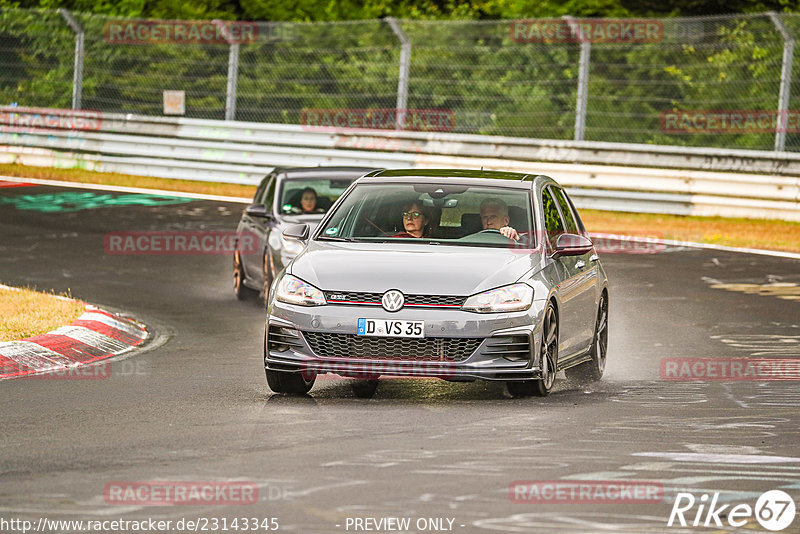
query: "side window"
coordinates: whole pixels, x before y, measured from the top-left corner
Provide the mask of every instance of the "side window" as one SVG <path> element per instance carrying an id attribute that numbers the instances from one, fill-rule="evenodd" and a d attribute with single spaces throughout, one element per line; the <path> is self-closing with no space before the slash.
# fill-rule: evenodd
<path id="1" fill-rule="evenodd" d="M 554 191 L 565 222 L 567 233 L 578 234 L 579 232 L 575 219 L 565 197 L 565 193 L 562 189 L 553 187 L 552 190 Z"/>
<path id="2" fill-rule="evenodd" d="M 271 211 L 274 201 L 274 197 L 277 180 L 275 177 L 269 183 L 266 190 L 262 203 L 266 205 L 269 210 Z"/>
<path id="3" fill-rule="evenodd" d="M 572 213 L 574 214 L 578 228 L 581 234 L 586 234 L 586 229 L 584 224 L 577 209 L 575 208 L 574 204 L 569 196 L 563 191 L 564 196 L 566 199 L 569 205 L 572 209 Z"/>
<path id="4" fill-rule="evenodd" d="M 551 242 L 554 243 L 556 238 L 560 235 L 565 232 L 564 226 L 557 208 L 556 203 L 551 194 L 549 188 L 544 188 L 542 192 L 543 210 L 545 222 L 545 228 L 546 232 L 549 237 Z"/>
<path id="5" fill-rule="evenodd" d="M 261 181 L 253 198 L 253 203 L 256 204 L 261 203 L 265 191 L 269 181 L 271 180 L 271 176 L 267 176 Z"/>

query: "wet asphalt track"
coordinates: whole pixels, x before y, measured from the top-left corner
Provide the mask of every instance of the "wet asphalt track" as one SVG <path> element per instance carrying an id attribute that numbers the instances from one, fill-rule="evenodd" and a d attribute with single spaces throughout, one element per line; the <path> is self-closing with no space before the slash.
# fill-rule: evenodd
<path id="1" fill-rule="evenodd" d="M 49 212 L 19 209 L 48 205 L 48 198 L 8 201 L 17 196 L 87 192 L 60 188 L 0 188 L 0 283 L 64 291 L 98 305 L 124 310 L 156 328 L 159 336 L 150 349 L 114 364 L 107 380 L 9 380 L 0 383 L 0 519 L 103 519 L 275 517 L 284 532 L 313 533 L 345 532 L 346 517 L 452 518 L 454 532 L 698 532 L 712 529 L 666 527 L 675 492 L 720 493 L 720 502 L 753 504 L 762 491 L 783 488 L 800 504 L 800 390 L 797 382 L 668 382 L 659 378 L 659 361 L 665 357 L 800 357 L 800 302 L 709 288 L 710 282 L 800 282 L 799 261 L 725 252 L 670 248 L 658 254 L 604 254 L 611 292 L 609 365 L 604 381 L 581 389 L 562 380 L 549 398 L 510 399 L 500 383 L 453 384 L 432 380 L 386 380 L 373 400 L 355 399 L 345 379 L 319 379 L 309 398 L 273 396 L 266 386 L 261 359 L 264 312 L 257 301 L 240 303 L 232 295 L 229 255 L 111 255 L 103 252 L 106 232 L 153 230 L 234 230 L 242 205 L 203 201 L 158 206 L 94 204 L 80 196 L 83 211 Z M 252 481 L 260 486 L 259 502 L 250 505 L 160 506 L 107 504 L 103 488 L 114 481 Z M 664 485 L 666 497 L 661 503 L 532 504 L 510 502 L 509 485 L 513 480 L 654 480 Z M 764 530 L 752 518 L 742 531 Z M 786 532 L 800 532 L 800 515 Z"/>

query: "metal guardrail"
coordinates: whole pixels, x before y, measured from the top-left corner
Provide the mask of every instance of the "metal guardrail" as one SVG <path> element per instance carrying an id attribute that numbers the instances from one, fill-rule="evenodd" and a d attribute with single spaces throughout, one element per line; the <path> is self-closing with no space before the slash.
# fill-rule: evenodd
<path id="1" fill-rule="evenodd" d="M 322 165 L 353 165 L 383 167 L 480 168 L 549 174 L 568 187 L 580 207 L 662 213 L 770 218 L 800 221 L 800 154 L 587 142 L 554 141 L 455 134 L 385 131 L 327 131 L 294 125 L 269 124 L 16 108 L 0 108 L 0 161 L 60 167 L 80 167 L 98 171 L 247 184 L 255 184 L 275 166 Z"/>

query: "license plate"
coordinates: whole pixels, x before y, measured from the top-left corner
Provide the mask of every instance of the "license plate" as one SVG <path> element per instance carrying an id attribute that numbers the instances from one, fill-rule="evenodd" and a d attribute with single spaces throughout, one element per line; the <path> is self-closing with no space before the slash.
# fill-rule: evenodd
<path id="1" fill-rule="evenodd" d="M 360 336 L 395 337 L 424 338 L 424 321 L 392 320 L 358 318 L 358 330 L 357 334 Z"/>

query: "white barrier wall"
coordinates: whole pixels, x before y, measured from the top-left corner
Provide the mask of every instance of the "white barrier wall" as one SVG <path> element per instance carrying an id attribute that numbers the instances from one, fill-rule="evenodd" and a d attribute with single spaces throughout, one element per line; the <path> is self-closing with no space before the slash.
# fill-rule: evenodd
<path id="1" fill-rule="evenodd" d="M 660 213 L 782 219 L 800 221 L 800 154 L 753 151 L 521 139 L 455 134 L 386 131 L 329 131 L 300 126 L 175 118 L 167 118 L 23 108 L 0 108 L 0 162 L 72 168 L 171 178 L 255 184 L 275 166 L 355 165 L 394 168 L 484 168 L 550 175 L 569 188 L 579 206 L 587 208 Z"/>

